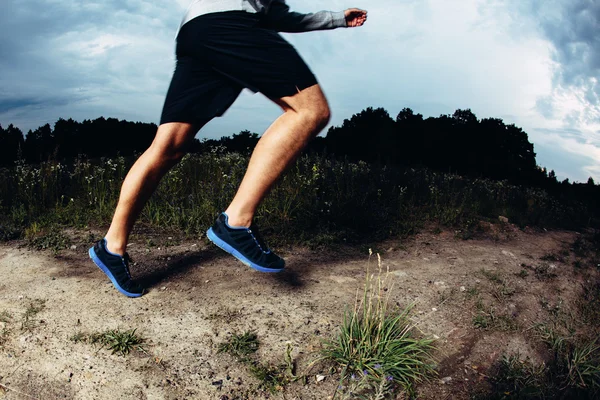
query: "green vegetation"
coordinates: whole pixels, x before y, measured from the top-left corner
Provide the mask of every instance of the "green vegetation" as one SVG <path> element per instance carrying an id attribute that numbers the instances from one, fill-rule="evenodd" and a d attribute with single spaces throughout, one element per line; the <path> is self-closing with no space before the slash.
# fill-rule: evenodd
<path id="1" fill-rule="evenodd" d="M 78 332 L 69 338 L 70 340 L 76 343 L 83 342 L 96 345 L 97 344 L 101 346 L 101 348 L 106 348 L 112 352 L 112 354 L 118 354 L 125 356 L 134 350 L 143 351 L 146 339 L 136 333 L 136 329 L 123 331 L 119 329 L 112 330 L 108 330 L 103 332 L 88 334 L 82 332 Z"/>
<path id="2" fill-rule="evenodd" d="M 560 202 L 542 190 L 482 179 L 473 179 L 421 169 L 379 166 L 335 160 L 317 155 L 305 155 L 289 170 L 258 210 L 257 221 L 265 229 L 271 230 L 270 238 L 280 242 L 296 241 L 316 245 L 333 242 L 367 241 L 415 233 L 428 221 L 437 221 L 440 225 L 457 229 L 471 237 L 479 229 L 476 221 L 481 218 L 496 222 L 499 215 L 504 215 L 520 226 L 530 225 L 568 227 L 589 222 L 588 211 L 574 203 Z M 10 239 L 24 234 L 34 247 L 60 250 L 70 243 L 57 232 L 57 227 L 78 227 L 106 225 L 112 216 L 123 179 L 133 160 L 120 157 L 96 161 L 78 160 L 69 165 L 49 162 L 36 165 L 19 164 L 10 169 L 0 169 L 0 239 Z M 208 153 L 186 156 L 165 178 L 142 212 L 140 223 L 163 228 L 174 228 L 193 235 L 201 235 L 232 198 L 245 171 L 248 158 L 237 153 L 223 153 L 216 149 Z"/>
<path id="3" fill-rule="evenodd" d="M 0 327 L 2 328 L 0 331 L 0 347 L 5 346 L 3 345 L 7 342 L 10 332 L 9 325 L 10 321 L 11 323 L 12 317 L 10 313 L 6 311 L 2 311 L 1 313 L 0 311 Z"/>
<path id="4" fill-rule="evenodd" d="M 556 334 L 553 330 L 544 330 L 544 339 L 553 353 L 552 359 L 547 363 L 536 364 L 528 359 L 522 361 L 518 355 L 504 356 L 492 369 L 489 374 L 492 391 L 476 398 L 503 399 L 596 399 L 600 394 L 600 347 L 595 340 L 578 343 Z"/>
<path id="5" fill-rule="evenodd" d="M 259 342 L 256 333 L 251 331 L 248 331 L 242 334 L 234 334 L 225 342 L 221 343 L 218 347 L 218 353 L 227 353 L 243 361 L 248 359 L 248 355 L 255 353 L 259 347 Z"/>
<path id="6" fill-rule="evenodd" d="M 31 330 L 37 326 L 35 318 L 45 307 L 45 300 L 35 299 L 30 302 L 27 308 L 23 314 L 21 324 L 21 330 Z"/>
<path id="7" fill-rule="evenodd" d="M 365 396 L 385 396 L 384 392 L 393 392 L 392 386 L 401 388 L 409 393 L 413 391 L 414 385 L 426 379 L 435 372 L 431 354 L 434 349 L 432 339 L 419 338 L 415 334 L 413 326 L 409 320 L 410 306 L 402 310 L 389 309 L 389 300 L 390 290 L 384 291 L 386 277 L 382 276 L 381 263 L 379 263 L 379 273 L 376 278 L 368 272 L 362 298 L 358 298 L 353 310 L 346 310 L 339 332 L 334 339 L 325 343 L 319 361 L 328 361 L 341 370 L 341 381 L 346 385 L 341 395 L 360 389 L 360 393 Z"/>
<path id="8" fill-rule="evenodd" d="M 287 344 L 286 351 L 284 355 L 284 363 L 277 365 L 273 365 L 270 363 L 264 363 L 258 360 L 253 356 L 258 349 L 260 344 L 256 334 L 250 330 L 242 334 L 234 334 L 225 342 L 218 345 L 218 353 L 228 353 L 247 366 L 249 371 L 259 382 L 259 388 L 263 388 L 269 390 L 272 394 L 281 391 L 289 383 L 298 379 L 295 375 L 295 364 L 291 355 L 293 349 L 290 343 Z"/>

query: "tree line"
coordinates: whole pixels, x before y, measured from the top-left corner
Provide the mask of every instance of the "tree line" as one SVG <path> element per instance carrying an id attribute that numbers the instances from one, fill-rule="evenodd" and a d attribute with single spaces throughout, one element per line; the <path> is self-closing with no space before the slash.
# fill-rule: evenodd
<path id="1" fill-rule="evenodd" d="M 402 109 L 394 120 L 385 109 L 370 107 L 345 120 L 340 126 L 331 127 L 325 135 L 312 141 L 306 151 L 356 161 L 410 167 L 422 167 L 474 177 L 488 178 L 544 188 L 554 192 L 571 192 L 565 187 L 574 187 L 586 197 L 600 194 L 591 176 L 586 184 L 571 184 L 567 178 L 559 183 L 555 173 L 537 165 L 533 144 L 529 141 L 527 133 L 513 124 L 506 124 L 499 118 L 478 119 L 471 110 L 456 110 L 453 114 L 426 118 L 407 107 Z M 51 160 L 67 162 L 81 156 L 90 158 L 134 155 L 143 152 L 152 141 L 158 128 L 155 124 L 100 118 L 93 120 L 78 121 L 59 119 L 52 128 L 49 123 L 25 134 L 12 124 L 5 129 L 0 126 L 0 166 L 8 167 L 19 161 L 34 163 Z M 189 152 L 200 153 L 216 148 L 245 153 L 251 152 L 259 139 L 259 134 L 243 131 L 237 134 L 216 139 L 195 140 L 190 144 Z"/>

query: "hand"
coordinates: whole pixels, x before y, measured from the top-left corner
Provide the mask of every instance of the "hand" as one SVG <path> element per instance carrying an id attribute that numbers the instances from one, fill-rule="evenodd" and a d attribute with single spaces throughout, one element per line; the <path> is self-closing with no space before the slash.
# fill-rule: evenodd
<path id="1" fill-rule="evenodd" d="M 351 8 L 346 10 L 345 9 L 345 14 L 346 22 L 348 27 L 357 27 L 361 26 L 366 22 L 367 18 L 367 11 L 355 8 Z"/>

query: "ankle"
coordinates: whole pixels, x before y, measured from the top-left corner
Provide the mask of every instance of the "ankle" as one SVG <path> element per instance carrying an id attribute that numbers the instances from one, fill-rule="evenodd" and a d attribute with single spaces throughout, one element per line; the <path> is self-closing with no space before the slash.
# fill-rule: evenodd
<path id="1" fill-rule="evenodd" d="M 252 222 L 252 214 L 247 214 L 245 215 L 228 209 L 228 210 L 224 211 L 228 218 L 228 222 L 229 226 L 234 227 L 245 227 L 247 228 L 251 226 Z"/>
<path id="2" fill-rule="evenodd" d="M 109 252 L 115 254 L 122 256 L 125 254 L 126 245 L 115 240 L 109 239 L 110 238 L 105 238 L 106 242 L 106 247 Z"/>

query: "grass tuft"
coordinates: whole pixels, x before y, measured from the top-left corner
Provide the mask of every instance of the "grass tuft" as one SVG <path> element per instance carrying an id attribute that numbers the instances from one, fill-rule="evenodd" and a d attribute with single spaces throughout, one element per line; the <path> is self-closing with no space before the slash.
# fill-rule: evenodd
<path id="1" fill-rule="evenodd" d="M 45 307 L 45 300 L 36 299 L 31 301 L 29 305 L 23 314 L 22 318 L 21 327 L 22 330 L 31 330 L 37 325 L 34 319 Z"/>
<path id="2" fill-rule="evenodd" d="M 259 347 L 259 343 L 256 332 L 248 331 L 242 334 L 233 334 L 230 339 L 218 346 L 218 353 L 227 353 L 243 361 L 248 359 L 248 356 L 256 352 Z"/>
<path id="3" fill-rule="evenodd" d="M 83 342 L 93 344 L 99 344 L 102 348 L 106 348 L 112 352 L 112 354 L 118 354 L 125 356 L 134 350 L 143 351 L 146 339 L 136 333 L 136 329 L 123 331 L 119 329 L 109 330 L 103 332 L 90 334 L 79 332 L 70 337 L 70 340 L 76 343 Z"/>
<path id="4" fill-rule="evenodd" d="M 342 324 L 336 338 L 325 343 L 319 359 L 332 362 L 342 369 L 342 381 L 352 382 L 353 376 L 369 376 L 368 384 L 374 389 L 388 382 L 392 382 L 403 389 L 410 392 L 415 384 L 425 380 L 434 373 L 434 365 L 432 361 L 433 340 L 415 337 L 413 325 L 409 322 L 409 316 L 412 306 L 408 306 L 403 311 L 390 310 L 388 306 L 391 290 L 385 290 L 388 286 L 385 282 L 388 275 L 382 276 L 381 260 L 378 254 L 379 266 L 379 273 L 376 277 L 368 272 L 362 298 L 357 298 L 354 309 L 345 311 Z"/>

